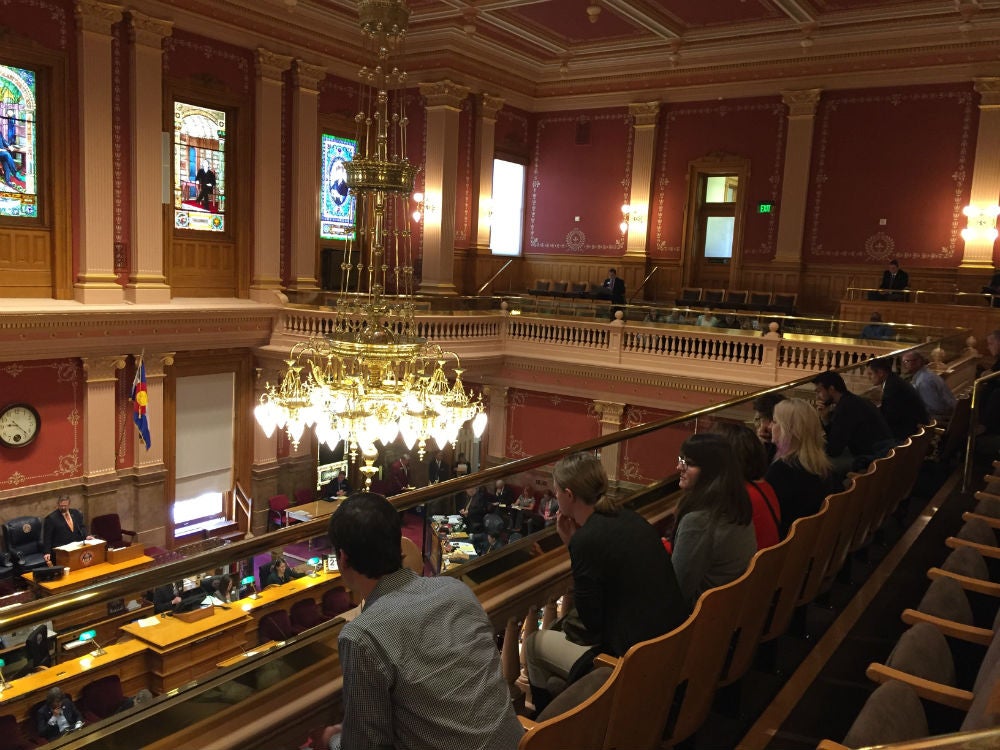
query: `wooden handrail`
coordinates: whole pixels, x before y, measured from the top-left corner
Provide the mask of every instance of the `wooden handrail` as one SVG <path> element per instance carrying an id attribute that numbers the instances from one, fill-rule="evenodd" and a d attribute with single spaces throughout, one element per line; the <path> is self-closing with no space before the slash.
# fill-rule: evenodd
<path id="1" fill-rule="evenodd" d="M 234 519 L 237 523 L 241 531 L 245 533 L 246 538 L 251 538 L 254 536 L 252 532 L 252 515 L 253 501 L 237 480 L 234 485 L 233 491 L 234 507 Z M 242 517 L 246 524 L 241 523 L 240 513 L 237 511 L 243 511 Z"/>
<path id="2" fill-rule="evenodd" d="M 648 273 L 633 293 L 628 300 L 628 304 L 632 304 L 632 303 L 646 284 L 652 277 L 657 272 L 660 270 L 660 266 L 654 266 L 652 270 Z"/>
<path id="3" fill-rule="evenodd" d="M 486 288 L 490 286 L 513 262 L 514 258 L 511 258 L 480 287 L 476 292 L 477 296 L 482 294 Z"/>

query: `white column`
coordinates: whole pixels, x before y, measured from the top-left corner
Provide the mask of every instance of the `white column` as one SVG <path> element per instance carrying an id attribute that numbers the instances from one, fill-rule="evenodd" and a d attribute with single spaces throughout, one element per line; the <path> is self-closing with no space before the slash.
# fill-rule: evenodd
<path id="1" fill-rule="evenodd" d="M 131 429 L 133 436 L 134 467 L 138 470 L 154 468 L 158 470 L 162 468 L 164 437 L 163 427 L 164 405 L 163 394 L 164 390 L 165 368 L 174 364 L 174 352 L 146 355 L 143 359 L 146 368 L 147 390 L 147 416 L 151 441 L 151 445 L 148 451 L 133 424 Z M 133 355 L 134 359 L 138 362 L 138 355 Z"/>
<path id="2" fill-rule="evenodd" d="M 111 29 L 122 17 L 122 6 L 91 0 L 78 0 L 75 11 L 78 31 L 77 95 L 79 118 L 79 138 L 80 178 L 78 208 L 80 227 L 80 272 L 74 286 L 74 298 L 81 303 L 114 303 L 123 301 L 122 287 L 118 284 L 114 273 L 112 105 L 112 80 Z"/>
<path id="3" fill-rule="evenodd" d="M 131 163 L 132 176 L 130 253 L 131 271 L 125 294 L 127 300 L 134 303 L 168 303 L 172 296 L 164 275 L 162 184 L 162 40 L 172 32 L 172 23 L 151 17 L 133 10 L 130 14 L 130 53 Z"/>
<path id="4" fill-rule="evenodd" d="M 290 288 L 298 290 L 319 290 L 317 273 L 320 159 L 318 112 L 318 84 L 326 75 L 325 68 L 296 60 L 293 71 L 292 114 L 292 165 L 290 199 L 292 208 L 291 223 L 291 261 Z"/>
<path id="5" fill-rule="evenodd" d="M 625 258 L 646 259 L 646 253 L 649 221 L 650 198 L 655 161 L 655 134 L 660 102 L 649 102 L 629 105 L 634 130 L 631 178 L 629 226 L 627 237 Z"/>
<path id="6" fill-rule="evenodd" d="M 483 394 L 487 403 L 487 414 L 488 418 L 487 427 L 488 443 L 487 448 L 489 456 L 499 461 L 505 457 L 506 449 L 506 412 L 508 388 L 493 385 L 483 387 Z"/>
<path id="7" fill-rule="evenodd" d="M 970 196 L 970 204 L 981 207 L 996 205 L 1000 196 L 1000 78 L 975 78 L 975 89 L 980 95 L 980 115 Z M 993 249 L 995 241 L 987 239 L 965 240 L 961 268 L 989 270 L 993 268 Z"/>
<path id="8" fill-rule="evenodd" d="M 462 104 L 470 92 L 469 88 L 446 80 L 435 83 L 421 83 L 419 89 L 427 100 L 425 188 L 422 276 L 419 291 L 426 294 L 453 295 L 458 294 L 454 282 L 454 239 L 457 181 L 459 116 Z"/>
<path id="9" fill-rule="evenodd" d="M 479 118 L 477 133 L 479 164 L 478 216 L 475 247 L 478 253 L 486 255 L 490 254 L 491 219 L 493 202 L 493 165 L 495 153 L 495 128 L 497 115 L 504 104 L 504 99 L 487 94 L 483 94 L 480 99 Z"/>
<path id="10" fill-rule="evenodd" d="M 782 92 L 783 102 L 788 108 L 788 125 L 778 222 L 777 244 L 774 262 L 801 263 L 810 172 L 810 167 L 816 111 L 822 89 Z"/>
<path id="11" fill-rule="evenodd" d="M 82 362 L 86 381 L 83 403 L 82 427 L 84 440 L 83 461 L 84 481 L 89 484 L 106 477 L 116 477 L 116 405 L 115 400 L 117 381 L 116 372 L 125 367 L 125 355 L 120 356 L 84 358 Z"/>
<path id="12" fill-rule="evenodd" d="M 625 407 L 623 403 L 600 401 L 594 401 L 595 412 L 600 416 L 601 437 L 622 430 L 622 419 Z M 612 485 L 616 484 L 618 479 L 618 469 L 620 450 L 620 443 L 603 447 L 601 451 L 601 462 Z"/>
<path id="13" fill-rule="evenodd" d="M 254 253 L 250 298 L 261 302 L 276 302 L 275 293 L 281 290 L 280 265 L 280 221 L 282 209 L 281 191 L 276 189 L 261 189 L 255 190 L 254 218 Z M 255 155 L 281 154 L 282 73 L 290 68 L 292 58 L 258 48 L 256 57 L 255 145 L 254 150 Z M 254 185 L 259 186 L 278 186 L 281 180 L 282 160 L 277 158 L 254 158 Z"/>

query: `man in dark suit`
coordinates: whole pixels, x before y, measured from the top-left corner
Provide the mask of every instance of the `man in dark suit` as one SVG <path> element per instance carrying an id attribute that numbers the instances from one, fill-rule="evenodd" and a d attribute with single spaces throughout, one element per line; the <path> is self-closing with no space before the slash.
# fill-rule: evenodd
<path id="1" fill-rule="evenodd" d="M 874 459 L 884 456 L 895 445 L 895 439 L 883 416 L 872 402 L 851 392 L 838 372 L 826 371 L 813 378 L 817 399 L 823 404 L 831 415 L 825 424 L 826 436 L 826 453 L 830 457 L 835 477 L 843 478 L 848 471 L 863 469 Z"/>
<path id="2" fill-rule="evenodd" d="M 443 460 L 443 452 L 438 450 L 428 465 L 428 480 L 430 484 L 434 484 L 438 482 L 444 481 L 450 478 L 450 467 L 448 463 Z"/>
<path id="3" fill-rule="evenodd" d="M 410 454 L 404 453 L 400 458 L 393 462 L 390 467 L 390 475 L 389 480 L 390 484 L 391 494 L 397 494 L 402 492 L 410 485 L 409 470 Z"/>
<path id="4" fill-rule="evenodd" d="M 904 290 L 908 288 L 909 284 L 908 274 L 900 268 L 898 261 L 892 258 L 883 274 L 879 289 L 887 291 L 873 292 L 869 293 L 869 299 L 879 300 L 878 299 L 899 301 L 903 299 L 903 295 L 897 290 Z"/>
<path id="5" fill-rule="evenodd" d="M 70 507 L 70 498 L 66 496 L 61 496 L 58 501 L 57 509 L 44 518 L 43 536 L 44 548 L 47 555 L 53 555 L 53 548 L 74 542 L 94 538 L 88 534 L 82 513 Z"/>
<path id="6" fill-rule="evenodd" d="M 923 401 L 912 385 L 893 372 L 890 359 L 885 358 L 872 360 L 868 364 L 868 375 L 873 385 L 881 387 L 882 395 L 879 409 L 897 441 L 901 442 L 917 431 L 919 425 L 929 424 L 930 420 Z"/>
<path id="7" fill-rule="evenodd" d="M 322 487 L 321 492 L 321 496 L 326 498 L 341 497 L 345 497 L 349 495 L 351 490 L 344 471 L 340 470 L 336 477 Z"/>
<path id="8" fill-rule="evenodd" d="M 618 277 L 615 268 L 610 268 L 608 272 L 608 276 L 603 283 L 603 288 L 605 295 L 610 297 L 612 304 L 625 304 L 625 281 Z"/>

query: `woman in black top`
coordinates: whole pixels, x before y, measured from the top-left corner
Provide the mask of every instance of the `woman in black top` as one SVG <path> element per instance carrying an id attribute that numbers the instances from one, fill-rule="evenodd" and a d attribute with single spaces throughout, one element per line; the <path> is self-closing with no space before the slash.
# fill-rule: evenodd
<path id="1" fill-rule="evenodd" d="M 302 577 L 302 574 L 296 572 L 288 566 L 286 561 L 282 558 L 278 556 L 272 564 L 271 571 L 266 580 L 265 586 L 276 585 L 280 585 L 295 579 Z"/>

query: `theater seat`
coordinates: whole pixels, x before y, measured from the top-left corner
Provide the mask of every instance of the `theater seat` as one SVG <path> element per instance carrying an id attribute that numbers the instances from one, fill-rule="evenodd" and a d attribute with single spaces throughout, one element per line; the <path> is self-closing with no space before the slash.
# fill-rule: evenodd
<path id="1" fill-rule="evenodd" d="M 28 750 L 37 746 L 37 744 L 28 740 L 24 735 L 16 719 L 13 715 L 7 714 L 0 716 L 0 750 Z"/>

